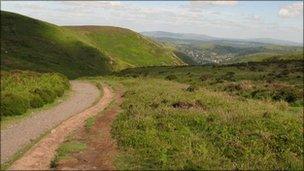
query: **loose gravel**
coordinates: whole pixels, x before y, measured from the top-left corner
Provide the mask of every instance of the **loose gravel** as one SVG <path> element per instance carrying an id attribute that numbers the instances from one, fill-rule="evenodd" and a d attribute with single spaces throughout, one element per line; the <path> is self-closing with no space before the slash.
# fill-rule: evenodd
<path id="1" fill-rule="evenodd" d="M 72 116 L 77 114 L 91 106 L 100 96 L 100 92 L 97 87 L 90 83 L 82 81 L 71 81 L 71 86 L 73 93 L 68 99 L 56 106 L 46 110 L 37 112 L 29 117 L 20 122 L 16 123 L 1 131 L 1 163 L 7 162 L 14 154 L 23 148 L 33 140 L 37 139 L 41 135 L 50 130 L 65 120 Z"/>

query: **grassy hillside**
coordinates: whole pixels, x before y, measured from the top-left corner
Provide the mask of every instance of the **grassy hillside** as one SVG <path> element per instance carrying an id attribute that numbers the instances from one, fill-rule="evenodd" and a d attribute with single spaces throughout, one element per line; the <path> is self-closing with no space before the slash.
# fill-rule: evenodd
<path id="1" fill-rule="evenodd" d="M 180 51 L 174 50 L 174 54 L 178 57 L 185 63 L 191 65 L 197 65 L 196 61 L 194 60 L 186 54 Z"/>
<path id="2" fill-rule="evenodd" d="M 127 87 L 122 107 L 124 111 L 120 114 L 114 125 L 113 133 L 122 150 L 117 160 L 117 168 L 122 169 L 232 169 L 303 169 L 303 139 L 302 135 L 303 125 L 303 60 L 290 60 L 288 61 L 273 61 L 228 65 L 223 65 L 172 67 L 150 67 L 134 69 L 128 69 L 116 74 L 119 78 L 114 79 Z"/>
<path id="3" fill-rule="evenodd" d="M 303 109 L 299 107 L 293 107 L 282 101 L 275 102 L 262 99 L 249 99 L 233 95 L 228 92 L 214 91 L 208 86 L 200 86 L 194 89 L 185 78 L 185 83 L 177 83 L 175 79 L 170 81 L 163 75 L 165 70 L 176 75 L 179 69 L 169 69 L 165 67 L 158 67 L 156 70 L 148 70 L 159 77 L 154 79 L 150 76 L 143 77 L 146 72 L 137 78 L 135 74 L 123 77 L 111 76 L 91 79 L 107 83 L 115 89 L 123 88 L 125 92 L 123 96 L 122 110 L 113 124 L 111 132 L 117 143 L 119 152 L 114 163 L 117 169 L 122 170 L 202 170 L 246 170 L 250 169 L 267 170 L 303 170 L 303 145 L 302 129 Z M 81 151 L 58 162 L 63 164 L 70 159 L 70 164 L 79 161 L 78 156 L 84 156 Z M 76 140 L 90 146 L 92 140 L 85 139 L 81 136 L 73 135 Z M 183 71 L 187 69 L 192 75 L 199 72 L 201 68 L 183 67 Z M 94 138 L 103 136 L 97 131 L 91 131 L 89 135 Z M 88 166 L 97 166 L 89 158 Z M 97 118 L 94 126 L 100 125 Z M 84 153 L 96 156 L 94 152 Z M 96 157 L 94 161 L 103 159 Z M 176 76 L 181 79 L 182 75 Z"/>
<path id="4" fill-rule="evenodd" d="M 290 60 L 288 61 L 279 61 L 248 63 L 229 65 L 190 66 L 176 67 L 149 67 L 128 69 L 106 77 L 91 78 L 92 80 L 102 82 L 112 86 L 114 90 L 124 89 L 122 105 L 118 105 L 123 109 L 108 109 L 112 112 L 120 111 L 112 126 L 111 132 L 117 143 L 119 151 L 114 163 L 117 170 L 227 170 L 303 170 L 303 87 L 303 60 Z M 88 145 L 94 143 L 93 150 L 99 140 L 91 141 L 91 137 L 98 139 L 103 135 L 97 131 L 89 133 L 89 139 L 73 135 L 76 140 Z M 59 163 L 64 163 L 68 160 L 72 163 L 80 162 L 79 156 L 83 156 L 82 151 L 75 154 L 69 155 L 67 159 L 60 159 Z M 94 162 L 102 159 L 97 156 L 94 160 L 86 158 L 89 166 L 96 166 Z M 88 150 L 89 154 L 95 157 L 95 152 Z M 96 118 L 95 126 L 102 124 Z"/>
<path id="5" fill-rule="evenodd" d="M 49 103 L 53 102 L 56 98 L 62 96 L 65 90 L 69 88 L 69 81 L 65 76 L 57 74 L 49 73 L 42 74 L 40 73 L 29 71 L 13 71 L 9 72 L 5 71 L 1 71 L 1 120 L 4 117 L 24 114 L 28 109 L 33 108 L 37 108 Z"/>
<path id="6" fill-rule="evenodd" d="M 71 78 L 87 75 L 95 75 L 108 72 L 111 70 L 108 60 L 104 54 L 103 54 L 94 47 L 81 40 L 78 35 L 75 34 L 64 28 L 17 14 L 1 11 L 1 70 L 20 69 L 27 69 L 46 72 L 51 71 L 55 71 L 66 75 Z"/>
<path id="7" fill-rule="evenodd" d="M 171 50 L 165 48 L 149 39 L 144 38 L 139 34 L 127 29 L 112 27 L 61 27 L 24 16 L 8 12 L 1 11 L 1 70 L 22 69 L 27 69 L 37 71 L 46 72 L 53 71 L 61 73 L 71 78 L 104 74 L 116 69 L 138 66 L 167 65 L 175 65 L 183 63 L 173 54 Z"/>
<path id="8" fill-rule="evenodd" d="M 226 61 L 229 63 L 234 63 L 251 62 L 256 62 L 271 61 L 288 60 L 302 60 L 304 59 L 303 52 L 302 53 L 298 52 L 294 53 L 290 53 L 286 54 L 276 55 L 272 53 L 259 53 L 255 54 L 247 55 L 234 59 L 230 61 Z"/>
<path id="9" fill-rule="evenodd" d="M 99 49 L 109 56 L 113 63 L 116 69 L 121 69 L 129 67 L 142 66 L 167 65 L 178 65 L 183 63 L 175 56 L 173 52 L 165 48 L 159 44 L 131 30 L 117 27 L 105 26 L 78 26 L 76 27 L 67 27 L 88 38 L 92 44 Z"/>
<path id="10" fill-rule="evenodd" d="M 136 69 L 128 69 L 116 74 L 117 76 L 130 77 L 139 77 L 160 78 L 193 85 L 193 90 L 197 87 L 206 87 L 212 90 L 228 92 L 230 94 L 245 97 L 243 98 L 266 99 L 276 101 L 280 101 L 282 100 L 287 102 L 294 106 L 303 106 L 303 60 L 290 60 L 288 61 L 280 61 L 248 63 L 227 65 L 191 66 L 193 67 L 155 67 Z"/>
<path id="11" fill-rule="evenodd" d="M 283 102 L 274 103 L 265 101 L 237 98 L 226 93 L 212 91 L 202 88 L 192 91 L 185 85 L 160 79 L 142 78 L 117 80 L 124 85 L 126 90 L 122 106 L 123 110 L 115 121 L 112 132 L 119 145 L 120 153 L 116 161 L 117 169 L 146 170 L 152 169 L 157 170 L 219 170 L 276 169 L 303 169 L 303 163 L 302 110 L 294 110 Z"/>

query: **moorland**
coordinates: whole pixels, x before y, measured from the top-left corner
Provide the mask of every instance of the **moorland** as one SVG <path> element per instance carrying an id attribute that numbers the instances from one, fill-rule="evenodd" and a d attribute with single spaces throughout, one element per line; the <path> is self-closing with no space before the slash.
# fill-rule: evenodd
<path id="1" fill-rule="evenodd" d="M 106 110 L 93 117 L 86 119 L 84 128 L 75 131 L 60 145 L 49 167 L 62 168 L 66 166 L 75 166 L 83 161 L 78 156 L 92 155 L 103 137 L 104 132 L 98 132 L 100 117 L 111 111 L 117 114 L 110 126 L 110 134 L 116 145 L 115 157 L 111 161 L 113 169 L 192 169 L 196 170 L 207 169 L 278 169 L 303 170 L 303 164 L 303 46 L 300 45 L 252 40 L 214 40 L 209 37 L 201 37 L 200 40 L 189 37 L 156 37 L 146 33 L 142 34 L 123 28 L 108 26 L 59 26 L 10 12 L 1 11 L 1 123 L 26 114 L 28 110 L 50 104 L 71 90 L 70 80 L 79 80 L 93 83 L 99 87 L 107 85 L 111 87 L 112 91 L 121 93 L 122 102 L 113 100 Z M 102 163 L 96 163 L 86 168 L 103 168 Z M 1 164 L 7 168 L 13 161 L 6 165 Z"/>

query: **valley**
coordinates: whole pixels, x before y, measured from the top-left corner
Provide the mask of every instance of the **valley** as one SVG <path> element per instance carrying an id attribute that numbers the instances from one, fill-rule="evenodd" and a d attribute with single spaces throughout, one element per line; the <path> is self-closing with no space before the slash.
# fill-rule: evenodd
<path id="1" fill-rule="evenodd" d="M 143 34 L 151 38 L 164 44 L 164 45 L 174 49 L 179 52 L 184 54 L 183 60 L 188 61 L 192 61 L 191 64 L 198 65 L 209 64 L 216 63 L 214 64 L 223 63 L 236 63 L 244 61 L 242 58 L 247 58 L 247 56 L 252 56 L 256 55 L 265 56 L 274 56 L 284 54 L 288 55 L 291 54 L 299 54 L 303 53 L 303 49 L 301 45 L 294 43 L 290 42 L 271 41 L 264 41 L 258 42 L 255 40 L 249 40 L 229 39 L 210 37 L 204 35 L 188 34 L 183 34 L 164 32 L 144 32 Z"/>

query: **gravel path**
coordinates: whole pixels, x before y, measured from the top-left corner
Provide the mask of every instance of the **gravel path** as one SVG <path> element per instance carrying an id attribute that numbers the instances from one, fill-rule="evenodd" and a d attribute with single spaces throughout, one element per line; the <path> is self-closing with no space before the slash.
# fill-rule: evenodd
<path id="1" fill-rule="evenodd" d="M 83 127 L 84 127 L 86 119 L 96 115 L 103 110 L 109 105 L 113 98 L 113 94 L 110 88 L 106 84 L 103 87 L 103 97 L 93 106 L 71 117 L 59 124 L 56 128 L 52 129 L 51 133 L 44 137 L 29 150 L 19 159 L 12 164 L 8 170 L 50 170 L 50 164 L 56 153 L 56 150 L 63 141 L 69 135 L 74 131 Z"/>
<path id="2" fill-rule="evenodd" d="M 30 117 L 1 131 L 1 163 L 8 161 L 14 154 L 28 144 L 33 140 L 37 139 L 40 135 L 51 129 L 59 124 L 63 121 L 72 116 L 79 113 L 92 105 L 97 99 L 100 95 L 100 92 L 97 87 L 90 83 L 81 81 L 71 81 L 71 87 L 73 92 L 72 96 L 63 102 L 56 106 L 51 108 L 34 114 Z"/>

